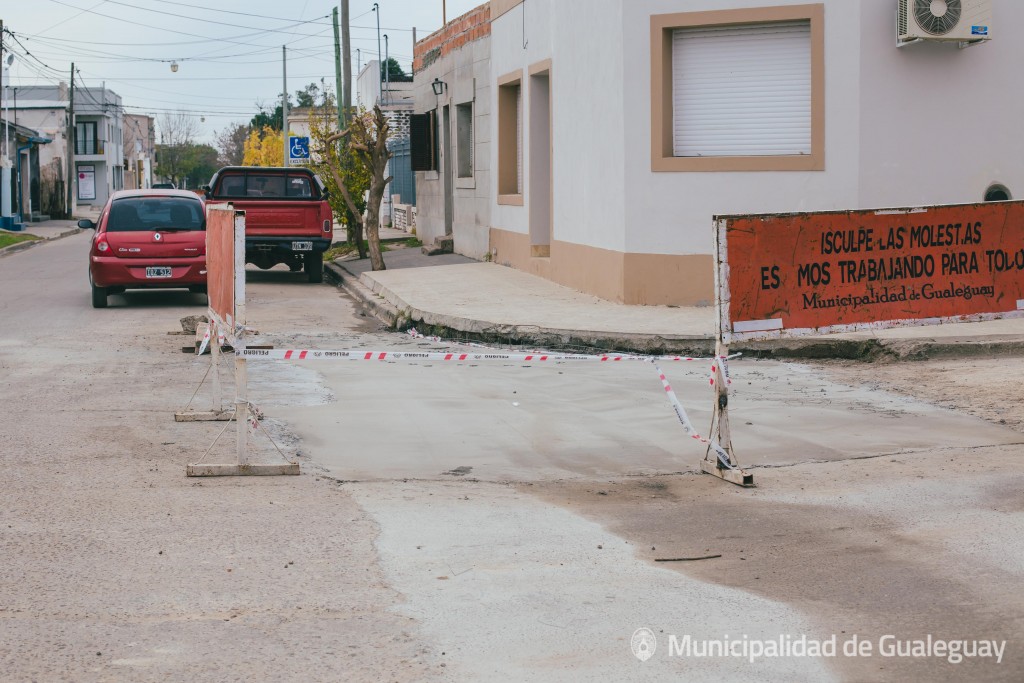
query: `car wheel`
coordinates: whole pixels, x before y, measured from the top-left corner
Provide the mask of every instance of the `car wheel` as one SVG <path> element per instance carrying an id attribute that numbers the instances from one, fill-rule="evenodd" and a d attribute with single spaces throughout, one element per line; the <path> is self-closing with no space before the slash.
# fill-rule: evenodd
<path id="1" fill-rule="evenodd" d="M 93 308 L 105 308 L 108 304 L 108 293 L 106 288 L 96 286 L 90 282 L 91 289 L 92 303 Z"/>
<path id="2" fill-rule="evenodd" d="M 323 257 L 322 252 L 310 252 L 305 259 L 305 271 L 308 277 L 309 283 L 321 283 L 323 280 Z"/>

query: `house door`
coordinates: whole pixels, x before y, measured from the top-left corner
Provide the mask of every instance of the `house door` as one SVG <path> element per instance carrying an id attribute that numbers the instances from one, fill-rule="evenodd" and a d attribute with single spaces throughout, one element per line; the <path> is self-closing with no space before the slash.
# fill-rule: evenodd
<path id="1" fill-rule="evenodd" d="M 454 209 L 453 165 L 452 156 L 450 107 L 446 105 L 443 109 L 443 171 L 445 230 L 445 235 L 451 235 L 453 231 Z"/>
<path id="2" fill-rule="evenodd" d="M 529 225 L 531 257 L 549 257 L 552 234 L 552 154 L 550 88 L 550 74 L 547 70 L 530 75 L 529 112 L 529 131 L 530 171 L 528 180 L 529 184 Z"/>

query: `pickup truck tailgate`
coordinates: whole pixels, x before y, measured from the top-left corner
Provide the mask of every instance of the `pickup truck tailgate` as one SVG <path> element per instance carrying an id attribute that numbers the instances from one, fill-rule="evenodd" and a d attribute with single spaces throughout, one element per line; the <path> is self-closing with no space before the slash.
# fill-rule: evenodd
<path id="1" fill-rule="evenodd" d="M 323 236 L 323 228 L 319 210 L 320 202 L 311 202 L 298 204 L 294 201 L 275 202 L 264 199 L 258 202 L 232 201 L 236 210 L 246 210 L 246 237 L 268 236 L 283 237 L 295 236 L 314 237 Z"/>

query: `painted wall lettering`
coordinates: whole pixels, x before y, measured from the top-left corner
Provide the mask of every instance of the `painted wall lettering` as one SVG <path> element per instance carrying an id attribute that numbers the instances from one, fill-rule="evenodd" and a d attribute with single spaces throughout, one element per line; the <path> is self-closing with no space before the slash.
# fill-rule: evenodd
<path id="1" fill-rule="evenodd" d="M 746 338 L 757 337 L 756 329 L 773 330 L 776 337 L 790 330 L 834 331 L 879 323 L 911 324 L 927 320 L 1024 315 L 1024 202 L 1016 201 L 909 209 L 736 216 L 717 218 L 719 255 L 724 261 L 720 281 L 724 305 L 723 320 L 729 330 L 742 329 Z M 758 321 L 770 321 L 774 324 L 758 326 Z"/>

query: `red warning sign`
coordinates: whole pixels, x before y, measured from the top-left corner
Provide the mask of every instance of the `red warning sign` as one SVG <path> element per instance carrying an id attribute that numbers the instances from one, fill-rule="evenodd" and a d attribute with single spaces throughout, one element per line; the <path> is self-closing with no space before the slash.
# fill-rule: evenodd
<path id="1" fill-rule="evenodd" d="M 207 242 L 208 294 L 209 308 L 213 318 L 222 324 L 222 332 L 232 330 L 234 325 L 235 311 L 235 212 L 229 205 L 208 205 L 206 234 Z"/>
<path id="2" fill-rule="evenodd" d="M 840 331 L 876 326 L 997 318 L 1024 315 L 1024 201 L 904 209 L 717 217 L 716 221 L 719 258 L 719 293 L 724 334 L 735 339 Z"/>

